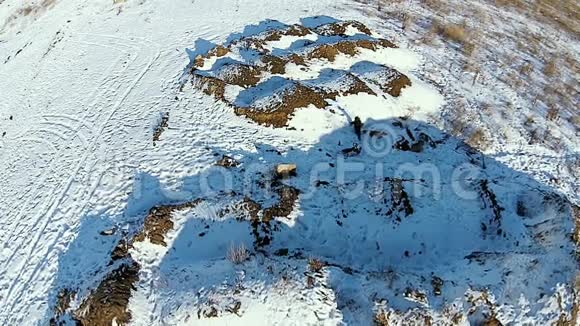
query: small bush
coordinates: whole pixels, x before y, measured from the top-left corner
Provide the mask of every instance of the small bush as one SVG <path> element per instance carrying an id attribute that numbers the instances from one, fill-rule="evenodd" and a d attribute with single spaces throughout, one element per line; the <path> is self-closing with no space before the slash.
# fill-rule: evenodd
<path id="1" fill-rule="evenodd" d="M 389 316 L 383 311 L 379 311 L 374 317 L 374 325 L 379 326 L 386 326 L 390 325 L 389 320 Z"/>
<path id="2" fill-rule="evenodd" d="M 229 260 L 234 264 L 238 264 L 242 263 L 247 260 L 248 260 L 249 256 L 249 252 L 246 247 L 242 242 L 241 244 L 237 245 L 231 245 L 228 251 L 227 256 L 228 260 Z"/>
<path id="3" fill-rule="evenodd" d="M 323 268 L 325 265 L 325 263 L 324 262 L 320 260 L 315 258 L 311 258 L 309 261 L 309 270 L 312 272 L 320 272 Z"/>
<path id="4" fill-rule="evenodd" d="M 468 38 L 468 33 L 465 27 L 465 26 L 453 24 L 448 24 L 450 25 L 441 26 L 440 28 L 440 32 L 445 38 L 449 39 L 458 43 L 462 43 L 462 44 L 466 42 Z"/>

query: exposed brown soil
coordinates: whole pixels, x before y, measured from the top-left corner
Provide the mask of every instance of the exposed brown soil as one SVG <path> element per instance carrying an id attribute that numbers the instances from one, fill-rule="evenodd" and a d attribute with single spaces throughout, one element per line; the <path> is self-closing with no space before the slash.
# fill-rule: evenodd
<path id="1" fill-rule="evenodd" d="M 300 191 L 295 188 L 285 185 L 280 185 L 276 191 L 280 198 L 279 203 L 271 207 L 264 210 L 263 215 L 262 222 L 268 223 L 276 217 L 285 217 L 289 216 L 292 212 L 295 204 L 298 199 Z"/>
<path id="2" fill-rule="evenodd" d="M 401 94 L 402 89 L 406 87 L 411 86 L 411 82 L 409 78 L 405 75 L 398 72 L 397 71 L 395 76 L 390 82 L 386 84 L 381 86 L 382 90 L 394 97 L 399 97 Z"/>
<path id="3" fill-rule="evenodd" d="M 174 212 L 195 207 L 201 202 L 201 198 L 193 201 L 181 204 L 173 205 L 160 206 L 152 208 L 145 219 L 143 229 L 134 237 L 133 241 L 137 242 L 141 242 L 148 238 L 151 243 L 158 245 L 167 246 L 165 242 L 165 234 L 173 228 L 174 224 L 171 217 Z"/>
<path id="4" fill-rule="evenodd" d="M 54 309 L 54 316 L 49 322 L 50 325 L 53 326 L 61 324 L 60 319 L 66 312 L 69 309 L 70 305 L 76 294 L 75 292 L 65 288 L 60 291 L 57 297 L 57 303 Z"/>
<path id="5" fill-rule="evenodd" d="M 259 85 L 263 72 L 281 75 L 286 74 L 286 64 L 291 63 L 306 67 L 308 59 L 324 59 L 333 62 L 339 54 L 354 56 L 362 49 L 376 50 L 381 47 L 396 47 L 392 43 L 385 39 L 351 40 L 345 39 L 339 42 L 331 44 L 323 44 L 311 47 L 304 54 L 292 53 L 284 57 L 273 55 L 265 48 L 266 42 L 278 40 L 285 35 L 289 35 L 301 37 L 310 34 L 312 30 L 300 25 L 293 25 L 282 29 L 272 30 L 252 37 L 242 38 L 225 46 L 217 46 L 206 55 L 196 58 L 194 66 L 202 66 L 206 58 L 224 56 L 231 52 L 233 47 L 257 49 L 260 57 L 257 64 L 229 64 L 222 66 L 212 74 L 205 74 L 193 68 L 191 72 L 193 76 L 192 81 L 193 86 L 200 89 L 205 93 L 225 102 L 233 108 L 235 113 L 246 117 L 260 124 L 279 128 L 287 126 L 288 121 L 296 109 L 313 105 L 318 108 L 323 108 L 327 106 L 326 100 L 333 99 L 340 95 L 351 95 L 361 93 L 376 95 L 365 81 L 354 75 L 348 74 L 347 87 L 340 83 L 341 89 L 321 89 L 316 84 L 309 86 L 296 82 L 291 88 L 277 95 L 281 101 L 272 101 L 271 107 L 259 108 L 248 104 L 242 107 L 226 101 L 225 96 L 226 85 L 236 85 L 246 88 Z M 381 76 L 382 83 L 376 84 L 388 93 L 394 96 L 399 96 L 403 88 L 411 84 L 407 76 L 391 70 L 386 72 L 386 76 Z M 353 21 L 328 24 L 317 28 L 316 32 L 325 35 L 344 35 L 348 28 L 354 28 L 362 33 L 370 35 L 371 31 L 363 24 Z M 159 138 L 160 133 L 156 133 L 155 139 Z"/>
<path id="6" fill-rule="evenodd" d="M 222 100 L 224 99 L 225 89 L 226 84 L 224 81 L 214 77 L 208 76 L 204 76 L 194 73 L 192 80 L 192 85 L 197 88 L 202 90 L 205 94 L 210 95 Z"/>
<path id="7" fill-rule="evenodd" d="M 125 239 L 121 239 L 113 250 L 111 254 L 111 257 L 112 261 L 120 260 L 129 256 L 129 251 L 132 247 L 132 245 Z"/>
<path id="8" fill-rule="evenodd" d="M 309 54 L 308 52 L 308 58 L 311 59 L 325 59 L 332 62 L 336 59 L 335 58 L 339 53 L 338 49 L 335 46 L 326 44 L 322 44 L 313 49 Z"/>
<path id="9" fill-rule="evenodd" d="M 410 139 L 402 138 L 393 144 L 393 148 L 403 151 L 410 151 L 418 153 L 423 152 L 427 146 L 435 148 L 437 143 L 430 138 L 427 134 L 420 132 L 417 138 L 416 138 L 411 131 L 407 127 L 406 131 Z"/>
<path id="10" fill-rule="evenodd" d="M 330 97 L 329 95 L 300 84 L 295 84 L 292 89 L 286 92 L 282 96 L 282 100 L 273 107 L 265 109 L 242 108 L 240 107 L 234 109 L 236 114 L 245 116 L 254 121 L 260 124 L 276 127 L 282 127 L 286 126 L 291 115 L 298 108 L 303 108 L 312 104 L 313 105 L 318 108 L 323 108 L 327 106 L 325 99 Z"/>
<path id="11" fill-rule="evenodd" d="M 301 56 L 297 54 L 291 54 L 288 58 L 290 62 L 291 62 L 297 65 L 304 66 L 306 65 L 305 59 Z"/>
<path id="12" fill-rule="evenodd" d="M 294 25 L 293 25 L 285 31 L 285 35 L 290 36 L 305 36 L 311 33 L 312 32 L 311 29 L 301 25 L 296 24 Z"/>
<path id="13" fill-rule="evenodd" d="M 257 248 L 269 245 L 272 240 L 272 223 L 276 217 L 287 217 L 291 214 L 298 199 L 299 193 L 298 189 L 282 184 L 277 181 L 273 181 L 272 187 L 279 197 L 278 203 L 271 207 L 263 209 L 262 205 L 247 197 L 233 208 L 237 212 L 239 212 L 241 220 L 249 220 L 252 228 L 252 233 L 255 239 L 254 244 Z"/>
<path id="14" fill-rule="evenodd" d="M 308 59 L 324 59 L 333 62 L 338 54 L 341 53 L 353 56 L 359 53 L 359 49 L 362 48 L 375 51 L 380 47 L 395 47 L 395 45 L 388 41 L 383 39 L 379 40 L 354 40 L 342 41 L 332 44 L 323 44 L 316 47 L 307 54 Z"/>
<path id="15" fill-rule="evenodd" d="M 275 74 L 284 74 L 286 70 L 285 67 L 289 60 L 283 59 L 283 58 L 272 55 L 265 55 L 261 57 L 261 61 L 266 65 L 266 68 L 270 73 Z"/>
<path id="16" fill-rule="evenodd" d="M 218 57 L 222 57 L 229 53 L 231 51 L 230 50 L 222 45 L 218 45 L 207 53 L 206 55 L 199 55 L 195 58 L 194 63 L 194 65 L 198 67 L 202 67 L 204 64 L 205 60 L 214 56 Z"/>
<path id="17" fill-rule="evenodd" d="M 169 116 L 168 114 L 164 114 L 159 125 L 156 129 L 153 136 L 153 142 L 159 141 L 161 135 L 165 129 L 166 128 L 168 127 Z"/>
<path id="18" fill-rule="evenodd" d="M 244 87 L 254 86 L 260 81 L 260 77 L 261 71 L 256 67 L 240 64 L 232 64 L 224 67 L 223 71 L 219 72 L 220 78 L 223 81 L 228 84 L 241 86 Z"/>
<path id="19" fill-rule="evenodd" d="M 236 41 L 231 44 L 230 47 L 237 46 L 241 48 L 254 50 L 260 53 L 265 53 L 269 52 L 268 50 L 264 48 L 265 44 L 266 44 L 265 40 L 253 37 L 249 37 L 251 38 L 244 38 Z"/>
<path id="20" fill-rule="evenodd" d="M 326 36 L 337 36 L 344 35 L 348 27 L 352 27 L 356 29 L 360 32 L 368 35 L 372 34 L 369 28 L 363 24 L 359 22 L 355 21 L 346 21 L 342 22 L 339 22 L 322 25 L 316 28 L 316 33 Z"/>
<path id="21" fill-rule="evenodd" d="M 296 24 L 284 29 L 271 31 L 266 34 L 263 38 L 264 41 L 276 41 L 280 40 L 282 36 L 305 36 L 312 32 L 310 29 L 301 25 Z"/>
<path id="22" fill-rule="evenodd" d="M 127 309 L 130 297 L 135 284 L 139 279 L 138 275 L 140 267 L 135 261 L 130 261 L 121 265 L 110 273 L 88 297 L 74 313 L 74 318 L 80 325 L 101 326 L 111 326 L 115 321 L 117 325 L 127 325 L 131 319 L 131 313 Z"/>
<path id="23" fill-rule="evenodd" d="M 340 91 L 340 95 L 355 95 L 359 93 L 366 93 L 372 95 L 376 95 L 376 93 L 363 81 L 358 77 L 350 73 L 349 73 L 345 76 L 347 76 L 349 85 L 348 89 Z"/>

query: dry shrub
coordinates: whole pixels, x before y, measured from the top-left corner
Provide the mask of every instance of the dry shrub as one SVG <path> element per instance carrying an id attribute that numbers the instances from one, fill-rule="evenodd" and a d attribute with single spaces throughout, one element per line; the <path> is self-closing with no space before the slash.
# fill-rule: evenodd
<path id="1" fill-rule="evenodd" d="M 439 26 L 439 33 L 448 39 L 458 43 L 465 44 L 468 39 L 469 35 L 465 25 L 453 24 L 447 24 L 449 25 Z"/>
<path id="2" fill-rule="evenodd" d="M 557 60 L 553 59 L 550 59 L 546 64 L 544 68 L 544 72 L 546 76 L 551 77 L 557 76 L 559 72 L 557 65 Z"/>
<path id="3" fill-rule="evenodd" d="M 477 128 L 473 133 L 467 142 L 471 146 L 478 149 L 482 150 L 486 149 L 489 145 L 489 143 L 488 138 L 483 130 L 484 129 Z"/>
<path id="4" fill-rule="evenodd" d="M 375 314 L 374 318 L 373 323 L 375 326 L 388 326 L 390 325 L 389 321 L 389 317 L 388 314 L 383 311 L 379 311 L 379 312 Z"/>
<path id="5" fill-rule="evenodd" d="M 227 255 L 227 259 L 234 264 L 240 264 L 249 259 L 249 251 L 243 243 L 242 243 L 238 245 L 236 245 L 232 244 L 229 249 Z"/>
<path id="6" fill-rule="evenodd" d="M 559 110 L 557 107 L 553 107 L 549 109 L 548 110 L 547 114 L 546 119 L 550 121 L 556 121 L 559 117 Z"/>
<path id="7" fill-rule="evenodd" d="M 325 263 L 319 259 L 315 258 L 311 258 L 308 263 L 309 263 L 309 270 L 312 272 L 320 272 L 323 268 L 325 265 Z"/>
<path id="8" fill-rule="evenodd" d="M 533 66 L 531 63 L 527 62 L 521 66 L 520 71 L 521 74 L 527 76 L 529 76 L 533 70 Z"/>

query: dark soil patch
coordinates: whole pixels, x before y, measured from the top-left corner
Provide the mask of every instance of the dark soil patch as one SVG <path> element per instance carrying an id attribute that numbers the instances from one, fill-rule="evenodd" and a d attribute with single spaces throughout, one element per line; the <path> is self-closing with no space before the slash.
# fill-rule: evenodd
<path id="1" fill-rule="evenodd" d="M 127 308 L 131 294 L 135 284 L 139 279 L 138 275 L 140 267 L 137 263 L 132 260 L 121 265 L 110 273 L 88 297 L 74 313 L 74 318 L 80 325 L 101 326 L 111 326 L 115 321 L 117 325 L 123 325 L 128 324 L 131 319 L 131 314 Z"/>
<path id="2" fill-rule="evenodd" d="M 278 203 L 268 208 L 263 209 L 260 204 L 249 198 L 245 198 L 239 205 L 238 210 L 242 212 L 244 217 L 250 220 L 252 229 L 252 233 L 255 239 L 254 244 L 257 248 L 269 245 L 272 240 L 272 231 L 276 217 L 282 218 L 287 217 L 291 214 L 298 200 L 300 190 L 274 180 L 271 185 L 274 190 L 278 195 L 279 199 Z"/>
<path id="3" fill-rule="evenodd" d="M 351 74 L 349 74 L 352 83 L 349 89 L 345 91 L 343 91 L 341 95 L 355 95 L 361 93 L 366 93 L 372 95 L 376 95 L 376 93 L 370 89 L 370 87 L 360 79 L 357 77 Z"/>

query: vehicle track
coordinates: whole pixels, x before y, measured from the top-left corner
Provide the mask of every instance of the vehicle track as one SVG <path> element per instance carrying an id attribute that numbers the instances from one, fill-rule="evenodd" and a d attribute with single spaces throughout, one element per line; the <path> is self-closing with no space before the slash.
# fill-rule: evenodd
<path id="1" fill-rule="evenodd" d="M 79 125 L 68 128 L 74 132 L 66 141 L 67 145 L 55 154 L 50 162 L 50 166 L 37 180 L 34 187 L 36 189 L 25 203 L 17 215 L 10 218 L 11 222 L 10 233 L 4 244 L 11 243 L 17 239 L 19 234 L 33 234 L 31 241 L 21 241 L 17 246 L 10 249 L 12 253 L 7 259 L 2 259 L 3 270 L 14 269 L 19 271 L 8 288 L 7 293 L 0 298 L 2 309 L 0 313 L 0 320 L 11 323 L 16 321 L 10 320 L 14 307 L 27 294 L 23 290 L 37 278 L 49 259 L 42 259 L 32 268 L 24 268 L 37 261 L 33 257 L 40 251 L 44 253 L 52 253 L 55 246 L 62 237 L 66 229 L 61 228 L 55 236 L 48 243 L 40 240 L 44 237 L 50 237 L 53 232 L 45 233 L 48 227 L 59 228 L 50 224 L 56 220 L 55 216 L 67 199 L 67 195 L 76 181 L 76 176 L 87 164 L 91 173 L 95 164 L 90 164 L 89 159 L 99 144 L 101 136 L 111 120 L 133 90 L 157 60 L 161 52 L 157 50 L 148 61 L 145 55 L 143 59 L 144 66 L 121 95 L 117 95 L 116 89 L 121 87 L 123 83 L 122 75 L 127 73 L 130 68 L 140 63 L 134 64 L 138 57 L 147 48 L 152 46 L 141 41 L 132 43 L 132 40 L 104 35 L 84 34 L 85 37 L 92 37 L 125 41 L 122 45 L 131 44 L 132 49 L 138 49 L 128 65 L 124 66 L 121 70 L 113 71 L 115 66 L 123 59 L 123 53 L 106 73 L 99 85 L 92 93 L 94 100 L 89 107 L 103 113 L 94 115 L 92 121 L 86 121 L 92 109 L 86 110 L 82 118 L 76 119 Z M 64 152 L 71 144 L 80 134 L 87 135 L 87 141 L 81 144 L 82 152 L 75 156 L 80 158 L 75 165 L 70 174 L 54 186 L 46 198 L 39 196 L 41 189 L 38 185 L 44 185 L 64 156 Z M 101 99 L 112 98 L 107 94 L 112 94 L 116 100 L 112 104 L 108 113 L 101 122 L 99 118 L 104 115 L 104 110 L 97 110 Z M 40 206 L 44 206 L 31 220 L 35 222 L 27 225 L 19 222 L 30 207 Z M 92 187 L 90 192 L 86 193 L 81 201 L 73 211 L 78 214 L 85 208 L 96 188 Z M 18 256 L 18 262 L 22 262 L 20 266 L 13 266 L 13 260 Z M 92 125 L 96 126 L 87 131 L 80 128 Z M 109 46 L 103 43 L 95 43 L 96 46 Z M 40 199 L 32 203 L 30 199 Z M 120 43 L 111 42 L 119 47 Z M 45 247 L 40 248 L 41 242 Z M 99 173 L 105 173 L 102 169 Z"/>

